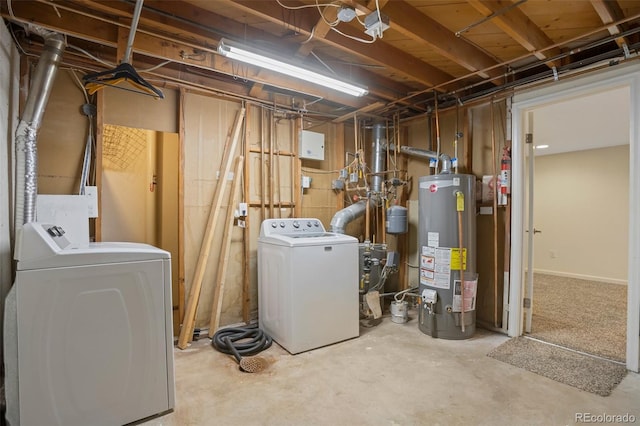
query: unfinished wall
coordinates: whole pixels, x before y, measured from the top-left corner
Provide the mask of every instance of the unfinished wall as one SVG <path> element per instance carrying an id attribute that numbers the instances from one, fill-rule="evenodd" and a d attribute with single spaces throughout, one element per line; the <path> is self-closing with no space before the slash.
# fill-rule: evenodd
<path id="1" fill-rule="evenodd" d="M 14 136 L 18 120 L 19 65 L 20 59 L 11 37 L 6 27 L 3 24 L 0 28 L 0 300 L 4 301 L 5 297 L 12 285 L 12 246 L 11 242 L 13 222 L 12 202 L 13 186 L 12 163 L 14 148 Z M 0 303 L 0 339 L 2 338 L 4 318 L 4 303 Z M 0 362 L 2 362 L 2 349 L 0 349 Z"/>
<path id="2" fill-rule="evenodd" d="M 113 88 L 105 87 L 102 91 L 105 98 L 104 123 L 136 128 L 140 128 L 172 133 L 178 133 L 178 105 L 179 91 L 163 88 L 164 99 L 156 99 L 152 97 Z"/>
<path id="3" fill-rule="evenodd" d="M 491 128 L 490 106 L 486 104 L 470 108 L 453 109 L 439 113 L 440 141 L 440 152 L 448 155 L 453 158 L 455 154 L 455 140 L 456 132 L 463 132 L 462 136 L 458 141 L 457 152 L 459 173 L 474 174 L 479 181 L 485 175 L 492 175 Z M 477 320 L 493 325 L 495 304 L 494 289 L 494 274 L 493 215 L 478 215 L 476 223 L 477 238 L 476 255 L 479 278 L 476 306 Z M 418 182 L 420 177 L 431 174 L 427 159 L 408 157 L 409 187 L 408 201 L 410 234 L 408 238 L 408 262 L 415 267 L 418 263 Z M 407 145 L 418 148 L 434 151 L 438 150 L 435 121 L 435 113 L 411 120 L 407 124 Z M 502 284 L 504 276 L 505 220 L 505 207 L 498 207 L 498 287 L 497 291 L 498 323 L 502 320 Z M 496 158 L 500 157 L 505 141 L 504 127 L 505 117 L 505 103 L 501 102 L 494 105 L 494 118 L 496 145 Z M 418 269 L 408 268 L 408 286 L 416 286 L 418 282 Z M 478 202 L 477 208 L 484 204 Z"/>
<path id="4" fill-rule="evenodd" d="M 324 160 L 301 159 L 302 175 L 311 178 L 310 188 L 301 190 L 301 217 L 314 217 L 319 219 L 328 230 L 331 221 L 336 212 L 344 206 L 344 193 L 332 190 L 332 181 L 338 178 L 338 170 L 345 166 L 344 161 L 345 142 L 344 127 L 329 123 L 312 126 L 308 122 L 304 129 L 325 134 L 325 143 Z"/>
<path id="5" fill-rule="evenodd" d="M 504 272 L 508 265 L 505 261 L 505 232 L 508 214 L 506 206 L 498 206 L 497 213 L 497 227 L 494 227 L 494 214 L 478 214 L 476 223 L 477 229 L 477 267 L 479 276 L 477 294 L 477 320 L 491 326 L 496 325 L 500 326 L 502 319 L 502 313 Z M 492 105 L 488 103 L 472 108 L 470 112 L 470 132 L 472 151 L 472 172 L 480 181 L 484 175 L 492 176 L 494 168 L 493 162 L 496 162 L 497 174 L 500 170 L 500 160 L 506 141 L 505 128 L 506 106 L 505 101 L 498 101 Z M 492 129 L 491 108 L 493 108 L 493 125 L 495 141 L 495 158 L 492 153 Z M 494 232 L 497 232 L 497 274 L 494 269 L 496 265 L 494 251 Z M 477 199 L 477 205 L 478 211 L 481 206 L 494 208 L 492 202 L 483 203 Z M 497 321 L 493 320 L 496 313 Z"/>
<path id="6" fill-rule="evenodd" d="M 555 275 L 626 284 L 628 267 L 627 250 L 628 246 L 629 176 L 629 145 L 535 157 L 534 215 L 536 228 L 543 231 L 535 236 L 534 260 L 534 270 Z"/>
<path id="7" fill-rule="evenodd" d="M 43 118 L 37 144 L 38 156 L 38 192 L 42 194 L 78 194 L 84 153 L 88 129 L 88 118 L 82 114 L 81 107 L 86 102 L 82 90 L 73 77 L 70 70 L 59 68 Z"/>

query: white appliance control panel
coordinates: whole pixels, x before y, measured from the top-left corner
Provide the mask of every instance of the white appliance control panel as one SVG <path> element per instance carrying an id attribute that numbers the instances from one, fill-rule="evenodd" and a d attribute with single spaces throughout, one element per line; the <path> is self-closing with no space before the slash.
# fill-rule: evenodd
<path id="1" fill-rule="evenodd" d="M 320 220 L 316 218 L 282 218 L 278 219 L 268 219 L 262 222 L 260 235 L 261 237 L 274 235 L 285 234 L 319 233 L 325 233 L 326 231 Z"/>

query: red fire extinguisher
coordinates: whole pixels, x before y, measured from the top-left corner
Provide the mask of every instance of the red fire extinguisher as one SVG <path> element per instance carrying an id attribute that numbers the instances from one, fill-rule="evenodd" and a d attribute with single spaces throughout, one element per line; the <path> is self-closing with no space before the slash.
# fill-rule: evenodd
<path id="1" fill-rule="evenodd" d="M 510 183 L 511 161 L 510 148 L 504 147 L 501 161 L 500 184 L 500 193 L 504 195 L 510 194 Z"/>

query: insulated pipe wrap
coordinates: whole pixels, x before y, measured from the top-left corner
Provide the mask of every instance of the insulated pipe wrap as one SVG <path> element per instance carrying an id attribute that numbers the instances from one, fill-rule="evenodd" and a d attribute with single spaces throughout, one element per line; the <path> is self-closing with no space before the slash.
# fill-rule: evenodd
<path id="1" fill-rule="evenodd" d="M 19 231 L 24 223 L 33 222 L 36 218 L 37 180 L 37 135 L 61 59 L 65 44 L 64 37 L 59 34 L 47 31 L 38 27 L 30 27 L 29 30 L 33 31 L 44 37 L 45 41 L 43 52 L 36 67 L 23 112 L 16 131 L 16 199 L 15 230 Z"/>

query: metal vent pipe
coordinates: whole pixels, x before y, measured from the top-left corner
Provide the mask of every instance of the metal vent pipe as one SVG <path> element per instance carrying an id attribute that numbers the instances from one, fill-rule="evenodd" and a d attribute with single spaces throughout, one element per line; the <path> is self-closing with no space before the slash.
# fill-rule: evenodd
<path id="1" fill-rule="evenodd" d="M 42 36 L 45 41 L 44 48 L 35 70 L 22 116 L 19 121 L 15 135 L 16 141 L 16 174 L 15 227 L 16 235 L 21 229 L 23 224 L 35 221 L 36 217 L 37 182 L 37 135 L 51 91 L 57 70 L 61 61 L 65 45 L 65 41 L 62 35 L 36 27 L 30 26 L 29 30 Z"/>
<path id="2" fill-rule="evenodd" d="M 351 222 L 361 216 L 365 214 L 366 210 L 367 200 L 361 200 L 337 212 L 333 217 L 330 224 L 330 232 L 344 234 L 347 224 Z"/>
<path id="3" fill-rule="evenodd" d="M 382 123 L 377 123 L 373 125 L 372 136 L 371 168 L 372 172 L 370 186 L 371 192 L 377 195 L 382 191 L 383 176 L 381 174 L 385 169 L 385 155 L 384 148 L 387 144 L 386 137 L 386 126 Z"/>

